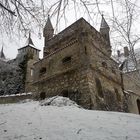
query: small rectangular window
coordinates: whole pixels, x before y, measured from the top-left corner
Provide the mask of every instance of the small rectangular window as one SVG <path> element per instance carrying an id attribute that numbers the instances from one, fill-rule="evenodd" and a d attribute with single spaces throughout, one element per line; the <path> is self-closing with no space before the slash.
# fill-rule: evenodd
<path id="1" fill-rule="evenodd" d="M 31 76 L 33 76 L 33 69 L 31 67 L 30 73 L 31 71 Z"/>
<path id="2" fill-rule="evenodd" d="M 62 63 L 65 64 L 63 63 L 67 63 L 71 62 L 71 57 L 70 56 L 68 57 L 63 58 Z"/>

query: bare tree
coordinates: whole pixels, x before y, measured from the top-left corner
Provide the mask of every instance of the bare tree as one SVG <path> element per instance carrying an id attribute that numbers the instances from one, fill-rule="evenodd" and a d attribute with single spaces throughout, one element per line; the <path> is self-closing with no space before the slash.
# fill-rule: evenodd
<path id="1" fill-rule="evenodd" d="M 116 45 L 116 41 L 119 42 L 122 47 L 127 46 L 129 47 L 131 56 L 135 64 L 135 68 L 137 68 L 137 64 L 134 51 L 134 48 L 139 41 L 140 40 L 138 32 L 135 32 L 134 29 L 135 22 L 139 15 L 137 14 L 139 13 L 138 0 L 124 0 L 120 1 L 116 0 L 103 0 L 105 1 L 99 0 L 55 0 L 53 1 L 49 0 L 43 1 L 45 0 L 32 1 L 34 0 L 1 0 L 0 3 L 0 15 L 1 13 L 0 20 L 1 21 L 0 28 L 0 32 L 7 31 L 9 35 L 10 30 L 15 32 L 15 29 L 19 29 L 17 30 L 22 32 L 27 33 L 31 28 L 38 27 L 42 29 L 45 22 L 48 14 L 56 19 L 56 29 L 58 29 L 58 24 L 61 20 L 65 21 L 65 25 L 69 19 L 69 12 L 73 12 L 73 18 L 77 19 L 81 16 L 85 16 L 86 17 L 91 21 L 94 26 L 98 25 L 101 14 L 105 13 L 104 14 L 107 19 L 111 19 L 112 26 L 111 24 L 110 24 L 113 30 L 114 34 L 118 36 L 119 37 L 112 38 Z"/>
<path id="2" fill-rule="evenodd" d="M 7 32 L 8 34 L 12 32 L 20 31 L 26 33 L 30 29 L 35 26 L 37 27 L 41 27 L 44 20 L 42 15 L 44 12 L 42 6 L 42 0 L 37 1 L 39 2 L 35 2 L 32 0 L 1 0 L 0 3 L 0 23 L 1 21 L 0 28 L 1 34 Z"/>
<path id="3" fill-rule="evenodd" d="M 124 0 L 120 1 L 116 0 L 103 0 L 105 1 L 99 0 L 91 0 L 93 1 L 85 0 L 56 0 L 50 7 L 48 12 L 52 15 L 54 16 L 55 15 L 57 20 L 56 21 L 56 26 L 57 26 L 59 22 L 63 17 L 67 22 L 67 16 L 68 10 L 69 8 L 74 9 L 75 17 L 77 17 L 78 13 L 82 13 L 84 17 L 85 14 L 89 19 L 91 21 L 95 21 L 98 25 L 100 17 L 98 16 L 102 17 L 100 16 L 104 13 L 107 19 L 110 19 L 111 23 L 110 25 L 112 29 L 112 33 L 115 34 L 114 44 L 116 44 L 116 41 L 120 43 L 116 45 L 119 45 L 123 47 L 126 46 L 128 46 L 130 51 L 130 54 L 135 65 L 135 68 L 137 68 L 136 60 L 134 50 L 135 46 L 136 46 L 140 39 L 139 34 L 136 30 L 135 32 L 134 26 L 136 26 L 137 19 L 139 19 L 139 14 L 140 8 L 138 5 L 138 0 Z M 108 13 L 106 12 L 109 11 Z M 117 38 L 116 36 L 117 34 Z"/>
<path id="4" fill-rule="evenodd" d="M 140 9 L 139 8 L 137 2 L 139 1 L 135 0 L 132 4 L 132 2 L 128 0 L 125 0 L 118 3 L 122 10 L 121 11 L 121 16 L 116 16 L 120 13 L 113 14 L 113 18 L 111 19 L 113 22 L 113 29 L 114 33 L 116 36 L 114 40 L 114 43 L 118 44 L 116 45 L 121 45 L 123 47 L 127 46 L 129 49 L 131 60 L 133 61 L 134 65 L 134 69 L 138 69 L 136 57 L 134 50 L 135 50 L 135 46 L 139 43 L 140 39 L 139 32 L 136 31 L 135 26 L 137 26 L 136 24 L 139 14 L 138 14 Z"/>

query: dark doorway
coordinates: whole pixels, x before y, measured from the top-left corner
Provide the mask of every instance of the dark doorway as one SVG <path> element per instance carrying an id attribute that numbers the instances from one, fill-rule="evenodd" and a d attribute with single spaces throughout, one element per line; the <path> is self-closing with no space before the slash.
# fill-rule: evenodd
<path id="1" fill-rule="evenodd" d="M 65 91 L 61 91 L 63 92 L 61 93 L 63 97 L 68 97 L 69 96 L 68 91 L 69 90 L 63 90 Z"/>
<path id="2" fill-rule="evenodd" d="M 43 100 L 46 98 L 46 93 L 45 92 L 41 92 L 40 95 L 40 99 Z"/>
<path id="3" fill-rule="evenodd" d="M 137 99 L 137 104 L 139 113 L 140 115 L 140 99 Z"/>

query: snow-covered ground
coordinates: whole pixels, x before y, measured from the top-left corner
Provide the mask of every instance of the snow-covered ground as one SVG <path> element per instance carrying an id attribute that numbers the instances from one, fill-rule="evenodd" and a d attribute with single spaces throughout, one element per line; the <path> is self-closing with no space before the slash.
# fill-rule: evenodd
<path id="1" fill-rule="evenodd" d="M 58 140 L 140 140 L 140 116 L 131 114 L 123 113 L 108 112 L 100 111 L 87 110 L 80 108 L 76 105 L 72 103 L 67 103 L 63 105 L 61 98 L 57 98 L 56 101 L 57 103 L 53 103 L 52 105 L 46 106 L 47 105 L 46 101 L 42 102 L 41 104 L 37 101 L 31 101 L 23 103 L 0 105 L 0 140 Z M 59 101 L 61 105 L 59 105 L 58 101 Z M 66 102 L 66 100 L 63 101 Z"/>

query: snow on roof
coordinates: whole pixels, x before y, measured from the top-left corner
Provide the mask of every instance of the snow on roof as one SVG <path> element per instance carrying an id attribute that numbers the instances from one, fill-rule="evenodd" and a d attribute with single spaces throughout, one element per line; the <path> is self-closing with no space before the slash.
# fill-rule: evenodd
<path id="1" fill-rule="evenodd" d="M 4 95 L 0 96 L 0 98 L 3 97 L 1 98 L 6 97 L 4 98 L 8 97 L 12 97 L 21 96 L 31 95 L 33 93 L 30 92 L 28 93 L 22 93 L 16 94 Z"/>
<path id="2" fill-rule="evenodd" d="M 140 97 L 140 95 L 131 90 L 125 90 L 124 93 L 129 95 L 132 94 Z"/>

